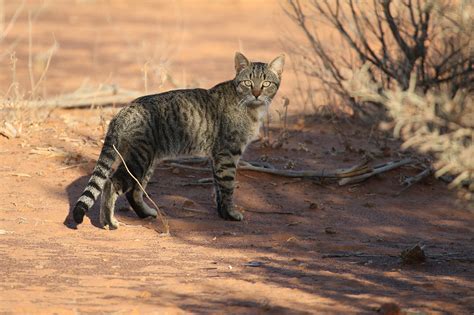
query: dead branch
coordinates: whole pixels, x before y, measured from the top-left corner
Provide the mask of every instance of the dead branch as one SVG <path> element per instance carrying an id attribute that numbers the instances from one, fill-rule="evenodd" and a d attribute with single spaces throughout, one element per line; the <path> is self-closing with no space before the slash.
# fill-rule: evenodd
<path id="1" fill-rule="evenodd" d="M 368 171 L 367 164 L 367 160 L 362 163 L 346 169 L 326 170 L 315 170 L 317 171 L 310 170 L 296 171 L 292 170 L 270 169 L 256 166 L 244 161 L 240 161 L 238 171 L 252 171 L 265 173 L 275 175 L 286 177 L 299 178 L 342 178 L 347 177 L 354 176 L 366 173 Z"/>
<path id="2" fill-rule="evenodd" d="M 81 88 L 74 92 L 56 97 L 42 100 L 33 100 L 26 102 L 25 106 L 33 108 L 87 108 L 91 106 L 105 106 L 117 104 L 126 104 L 143 95 L 142 92 L 130 90 L 120 88 L 114 85 L 103 85 L 97 89 L 85 88 Z"/>
<path id="3" fill-rule="evenodd" d="M 373 176 L 399 167 L 414 162 L 411 158 L 398 161 L 392 161 L 374 166 L 375 167 L 368 167 L 368 161 L 366 160 L 352 167 L 332 170 L 302 170 L 300 171 L 279 169 L 256 166 L 253 163 L 242 160 L 239 162 L 238 171 L 250 171 L 270 174 L 278 176 L 294 178 L 299 178 L 320 179 L 324 178 L 331 179 L 340 179 L 339 186 L 361 182 Z M 207 167 L 197 167 L 175 163 L 180 161 L 178 160 L 172 160 L 176 162 L 169 164 L 170 166 L 194 171 L 210 172 L 212 170 Z M 207 178 L 195 184 L 202 184 L 210 180 Z M 194 159 L 194 161 L 205 161 L 200 159 Z"/>

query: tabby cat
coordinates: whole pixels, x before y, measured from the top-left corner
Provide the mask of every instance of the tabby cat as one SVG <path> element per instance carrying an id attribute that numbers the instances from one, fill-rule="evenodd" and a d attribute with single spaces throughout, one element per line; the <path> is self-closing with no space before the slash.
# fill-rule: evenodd
<path id="1" fill-rule="evenodd" d="M 110 123 L 103 147 L 91 177 L 84 191 L 73 208 L 72 217 L 77 224 L 82 223 L 85 214 L 93 205 L 98 196 L 102 192 L 100 215 L 100 221 L 103 226 L 115 230 L 119 225 L 114 216 L 114 205 L 118 196 L 124 194 L 133 209 L 140 218 L 155 217 L 158 213 L 144 202 L 142 190 L 131 177 L 122 163 L 113 172 L 113 164 L 120 159 L 113 146 L 121 153 L 130 171 L 141 183 L 145 188 L 153 172 L 156 162 L 164 158 L 180 156 L 206 156 L 211 158 L 218 214 L 224 219 L 240 221 L 244 216 L 233 207 L 232 200 L 235 182 L 236 170 L 239 159 L 246 147 L 258 134 L 262 119 L 279 87 L 284 64 L 284 55 L 279 56 L 269 63 L 251 62 L 241 53 L 235 53 L 235 79 L 221 83 L 210 89 L 184 89 L 140 97 L 119 112 Z"/>

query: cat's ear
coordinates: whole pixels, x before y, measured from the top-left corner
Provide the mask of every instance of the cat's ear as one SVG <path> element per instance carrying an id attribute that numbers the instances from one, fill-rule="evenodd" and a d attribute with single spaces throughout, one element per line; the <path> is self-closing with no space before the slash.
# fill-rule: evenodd
<path id="1" fill-rule="evenodd" d="M 237 74 L 244 69 L 250 66 L 250 62 L 249 61 L 242 53 L 238 52 L 236 52 L 235 57 L 235 69 Z"/>
<path id="2" fill-rule="evenodd" d="M 281 77 L 281 73 L 282 74 L 285 61 L 285 56 L 286 55 L 282 54 L 281 55 L 277 57 L 272 61 L 268 64 L 268 68 L 280 77 Z"/>

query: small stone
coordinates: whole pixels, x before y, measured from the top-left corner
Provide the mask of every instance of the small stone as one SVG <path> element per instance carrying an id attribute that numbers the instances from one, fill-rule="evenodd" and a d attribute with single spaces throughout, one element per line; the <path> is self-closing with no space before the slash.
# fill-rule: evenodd
<path id="1" fill-rule="evenodd" d="M 400 255 L 401 259 L 404 264 L 418 264 L 422 263 L 426 261 L 426 257 L 423 248 L 419 245 L 418 244 L 408 249 L 403 250 Z"/>
<path id="2" fill-rule="evenodd" d="M 325 229 L 325 233 L 328 234 L 335 234 L 337 233 L 335 229 L 332 227 L 326 227 Z"/>
<path id="3" fill-rule="evenodd" d="M 260 267 L 265 263 L 258 261 L 251 261 L 249 262 L 244 264 L 244 266 L 255 267 Z"/>

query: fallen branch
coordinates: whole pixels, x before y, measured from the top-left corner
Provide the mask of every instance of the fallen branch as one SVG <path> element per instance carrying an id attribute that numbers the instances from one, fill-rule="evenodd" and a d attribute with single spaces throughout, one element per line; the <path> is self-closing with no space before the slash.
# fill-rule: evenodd
<path id="1" fill-rule="evenodd" d="M 332 171 L 324 170 L 320 170 L 314 171 L 310 170 L 300 171 L 290 170 L 272 169 L 255 166 L 245 161 L 241 161 L 238 168 L 239 171 L 252 171 L 261 172 L 269 174 L 287 177 L 298 178 L 341 178 L 355 176 L 360 174 L 364 174 L 368 171 L 367 160 L 362 163 L 346 169 L 337 169 Z"/>
<path id="2" fill-rule="evenodd" d="M 239 162 L 238 171 L 251 171 L 292 178 L 306 178 L 315 179 L 319 178 L 342 179 L 338 182 L 340 186 L 361 182 L 373 176 L 399 167 L 413 162 L 413 160 L 408 158 L 398 161 L 392 161 L 374 166 L 375 167 L 368 167 L 368 160 L 349 168 L 330 170 L 306 170 L 300 171 L 276 169 L 267 163 L 264 167 L 254 165 L 255 162 L 249 162 L 242 160 Z M 191 170 L 195 171 L 210 172 L 210 168 L 206 167 L 198 167 L 180 164 L 178 160 L 169 160 L 174 162 L 168 164 L 173 167 Z M 184 161 L 200 162 L 205 161 L 205 159 L 199 158 L 191 158 Z"/>
<path id="3" fill-rule="evenodd" d="M 126 104 L 143 95 L 142 92 L 130 90 L 120 88 L 114 85 L 103 85 L 97 89 L 85 88 L 81 88 L 74 92 L 43 100 L 33 100 L 26 102 L 25 106 L 35 108 L 87 108 L 91 106 L 102 106 L 118 104 Z"/>
<path id="4" fill-rule="evenodd" d="M 293 212 L 277 211 L 261 211 L 245 209 L 242 211 L 249 212 L 263 214 L 271 214 L 288 215 L 297 215 L 297 214 Z"/>
<path id="5" fill-rule="evenodd" d="M 155 207 L 159 216 L 161 222 L 163 226 L 164 230 L 163 234 L 165 235 L 169 235 L 169 224 L 166 218 L 162 214 L 160 209 L 156 203 L 152 200 L 143 187 L 136 177 L 131 173 L 125 161 L 120 153 L 115 146 L 114 144 L 113 147 L 116 152 L 120 158 L 126 170 L 139 186 L 142 191 L 145 195 L 146 197 Z"/>

